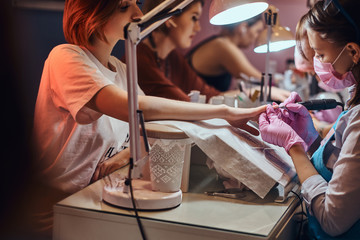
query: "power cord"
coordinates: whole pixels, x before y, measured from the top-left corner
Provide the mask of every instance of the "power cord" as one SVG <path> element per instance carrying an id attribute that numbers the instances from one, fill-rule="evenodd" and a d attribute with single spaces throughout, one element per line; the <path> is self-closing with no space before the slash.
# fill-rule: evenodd
<path id="1" fill-rule="evenodd" d="M 133 193 L 132 178 L 132 172 L 134 165 L 134 161 L 132 157 L 130 159 L 130 165 L 129 170 L 128 177 L 125 181 L 125 185 L 130 187 L 130 191 L 131 199 L 135 215 L 139 229 L 143 240 L 146 240 L 146 237 L 144 229 L 140 218 L 138 214 L 138 211 L 136 207 L 135 198 Z M 143 113 L 141 110 L 137 110 L 137 113 L 142 130 L 143 134 L 142 135 L 144 139 L 145 149 L 148 154 L 149 152 L 149 146 L 148 142 L 147 137 L 144 120 Z"/>
<path id="2" fill-rule="evenodd" d="M 130 190 L 131 199 L 133 207 L 133 208 L 137 222 L 141 235 L 143 240 L 145 240 L 147 239 L 145 233 L 141 220 L 138 214 L 138 211 L 136 207 L 135 200 L 133 192 L 132 179 L 131 172 L 132 174 L 133 162 L 133 158 L 130 158 L 130 165 L 129 170 L 128 177 L 125 181 L 125 185 L 129 186 Z"/>
<path id="3" fill-rule="evenodd" d="M 297 198 L 299 199 L 301 208 L 301 218 L 299 230 L 298 234 L 296 239 L 300 240 L 300 238 L 303 226 L 303 222 L 305 221 L 304 216 L 307 216 L 304 210 L 302 202 L 302 199 L 299 194 L 298 195 L 295 191 L 291 190 L 290 192 L 291 192 L 296 195 Z"/>
<path id="4" fill-rule="evenodd" d="M 341 102 L 336 102 L 338 106 L 341 106 L 342 107 L 342 111 L 344 111 L 344 104 Z"/>

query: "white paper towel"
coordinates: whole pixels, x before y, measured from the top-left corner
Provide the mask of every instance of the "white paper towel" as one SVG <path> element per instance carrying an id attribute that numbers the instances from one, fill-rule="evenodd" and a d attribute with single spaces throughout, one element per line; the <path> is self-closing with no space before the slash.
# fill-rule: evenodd
<path id="1" fill-rule="evenodd" d="M 210 120 L 193 122 L 175 121 L 155 121 L 155 123 L 171 126 L 178 128 L 185 132 L 195 143 L 213 162 L 215 168 L 220 171 L 227 174 L 245 185 L 263 199 L 273 186 L 278 183 L 285 187 L 289 184 L 296 174 L 291 158 L 284 149 L 267 143 L 264 143 L 260 136 L 254 136 L 241 129 L 235 128 L 230 125 L 223 119 L 212 119 Z"/>

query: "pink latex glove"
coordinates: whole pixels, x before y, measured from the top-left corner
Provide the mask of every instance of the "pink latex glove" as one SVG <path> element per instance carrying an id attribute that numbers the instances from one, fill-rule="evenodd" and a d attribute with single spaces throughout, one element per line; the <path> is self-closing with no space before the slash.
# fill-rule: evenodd
<path id="1" fill-rule="evenodd" d="M 282 103 L 279 106 L 281 107 L 286 107 L 287 104 L 292 103 L 301 102 L 302 100 L 300 96 L 295 92 L 291 92 L 290 96 Z M 293 121 L 294 117 L 294 114 L 286 109 L 286 108 L 282 109 L 280 109 L 282 115 L 281 116 L 279 115 L 285 122 L 289 124 Z"/>
<path id="2" fill-rule="evenodd" d="M 325 110 L 317 111 L 314 113 L 313 114 L 317 120 L 324 121 L 328 123 L 334 123 L 337 119 L 340 114 L 341 114 L 342 110 L 341 106 L 339 106 L 333 109 L 329 109 Z"/>
<path id="3" fill-rule="evenodd" d="M 296 92 L 291 92 L 290 96 L 282 103 L 281 102 L 280 106 L 284 106 L 289 103 L 301 102 L 302 100 L 298 93 Z"/>
<path id="4" fill-rule="evenodd" d="M 259 118 L 259 127 L 262 139 L 267 142 L 271 143 L 284 148 L 289 154 L 289 149 L 295 144 L 301 144 L 305 150 L 307 150 L 307 146 L 301 137 L 293 130 L 291 126 L 290 126 L 281 119 L 279 117 L 274 108 L 270 105 L 267 105 L 266 113 L 262 113 Z"/>
<path id="5" fill-rule="evenodd" d="M 279 105 L 287 107 L 281 110 L 281 119 L 291 126 L 299 136 L 303 139 L 307 146 L 306 151 L 310 147 L 312 143 L 316 140 L 319 135 L 315 128 L 313 123 L 312 118 L 309 112 L 305 107 L 301 105 L 295 103 L 302 101 L 301 97 L 295 92 L 292 92 L 289 98 Z"/>

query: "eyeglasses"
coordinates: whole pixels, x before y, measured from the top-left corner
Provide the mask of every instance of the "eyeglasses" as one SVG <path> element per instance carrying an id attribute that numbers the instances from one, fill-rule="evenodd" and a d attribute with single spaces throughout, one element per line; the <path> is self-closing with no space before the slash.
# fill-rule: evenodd
<path id="1" fill-rule="evenodd" d="M 335 16 L 336 15 L 340 12 L 348 21 L 353 27 L 355 29 L 356 33 L 357 43 L 360 43 L 360 32 L 358 27 L 354 21 L 351 17 L 345 10 L 338 1 L 339 0 L 324 0 L 323 10 L 329 15 L 331 16 Z"/>

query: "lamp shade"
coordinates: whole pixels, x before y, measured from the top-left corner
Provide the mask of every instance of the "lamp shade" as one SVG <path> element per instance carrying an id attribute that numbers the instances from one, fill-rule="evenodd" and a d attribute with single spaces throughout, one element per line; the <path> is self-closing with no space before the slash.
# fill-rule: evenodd
<path id="1" fill-rule="evenodd" d="M 269 51 L 271 52 L 275 52 L 283 50 L 292 47 L 296 45 L 296 42 L 292 33 L 291 33 L 289 28 L 276 25 L 272 27 L 272 32 L 270 41 L 269 46 Z M 267 51 L 267 29 L 264 29 L 257 40 L 255 44 L 256 48 L 255 46 L 254 52 L 259 53 L 266 53 Z"/>
<path id="2" fill-rule="evenodd" d="M 209 20 L 211 24 L 216 25 L 224 25 L 231 24 L 243 21 L 253 17 L 265 11 L 268 7 L 268 3 L 263 1 L 251 0 L 212 0 L 209 10 Z"/>
<path id="3" fill-rule="evenodd" d="M 278 12 L 276 8 L 270 4 L 269 9 L 271 14 L 275 14 L 278 16 L 274 18 L 269 22 L 275 21 L 271 27 L 271 35 L 269 43 L 269 52 L 275 52 L 279 51 L 295 46 L 296 44 L 295 38 L 288 27 L 284 27 L 280 25 Z M 261 33 L 255 43 L 255 47 L 254 52 L 259 53 L 266 53 L 267 51 L 268 32 L 269 28 L 265 28 Z"/>

